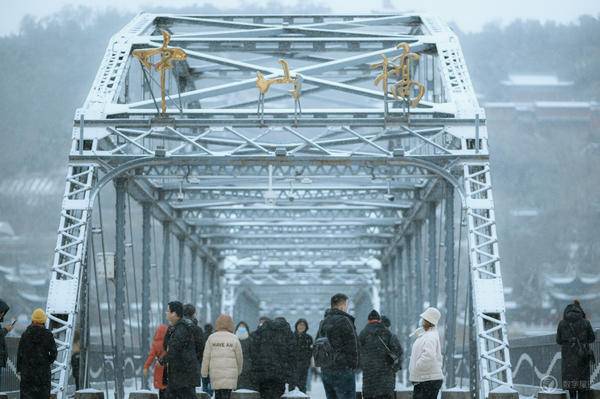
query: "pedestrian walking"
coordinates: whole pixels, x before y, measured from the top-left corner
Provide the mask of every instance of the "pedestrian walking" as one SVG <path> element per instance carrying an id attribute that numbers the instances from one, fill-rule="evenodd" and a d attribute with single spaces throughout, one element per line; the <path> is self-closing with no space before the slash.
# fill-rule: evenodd
<path id="1" fill-rule="evenodd" d="M 216 330 L 207 340 L 203 356 L 202 369 L 202 377 L 210 377 L 211 385 L 214 390 L 216 399 L 229 399 L 232 391 L 236 389 L 238 384 L 238 378 L 243 369 L 243 354 L 241 344 L 234 332 L 234 326 L 232 318 L 228 315 L 222 314 L 217 319 L 215 325 Z"/>
<path id="2" fill-rule="evenodd" d="M 568 390 L 571 399 L 587 399 L 591 397 L 590 392 L 590 365 L 595 362 L 594 355 L 590 349 L 589 345 L 595 341 L 595 335 L 592 327 L 590 321 L 586 319 L 585 313 L 579 301 L 576 300 L 572 303 L 567 305 L 563 314 L 563 318 L 559 323 L 557 328 L 556 339 L 557 344 L 561 345 L 562 369 L 562 385 L 563 389 Z"/>
<path id="3" fill-rule="evenodd" d="M 211 398 L 213 395 L 213 390 L 211 384 L 210 378 L 208 377 L 206 378 L 202 378 L 202 390 L 208 394 Z M 213 328 L 212 324 L 208 323 L 207 322 L 204 326 L 205 339 L 206 341 L 213 332 Z"/>
<path id="4" fill-rule="evenodd" d="M 194 339 L 197 362 L 198 362 L 198 371 L 197 382 L 196 386 L 201 386 L 201 368 L 205 344 L 205 340 L 204 333 L 202 329 L 199 325 L 198 321 L 195 316 L 196 312 L 195 306 L 191 304 L 185 304 L 183 308 L 184 310 L 184 317 L 192 322 L 192 330 L 194 335 Z"/>
<path id="5" fill-rule="evenodd" d="M 238 379 L 237 389 L 242 389 L 257 390 L 253 379 L 252 368 L 252 360 L 250 354 L 250 346 L 251 342 L 250 337 L 250 330 L 248 325 L 243 320 L 237 325 L 235 334 L 240 341 L 243 357 L 243 365 L 242 372 Z"/>
<path id="6" fill-rule="evenodd" d="M 363 372 L 362 397 L 365 399 L 390 399 L 394 398 L 396 374 L 400 367 L 400 360 L 402 356 L 402 349 L 398 340 L 386 327 L 383 323 L 380 315 L 376 310 L 372 310 L 368 316 L 368 323 L 359 335 L 360 357 L 360 365 Z"/>
<path id="7" fill-rule="evenodd" d="M 295 356 L 293 335 L 289 324 L 284 317 L 279 317 L 272 320 L 267 320 L 253 333 L 251 345 L 252 370 L 257 387 L 262 399 L 279 399 L 283 394 L 285 390 L 285 384 L 293 385 L 294 381 Z"/>
<path id="8" fill-rule="evenodd" d="M 45 326 L 47 317 L 44 311 L 38 308 L 33 311 L 31 319 L 32 323 L 27 328 L 20 338 L 17 353 L 17 373 L 20 377 L 20 399 L 46 399 L 50 397 L 51 385 L 51 366 L 57 357 L 57 347 L 53 335 Z"/>
<path id="9" fill-rule="evenodd" d="M 295 384 L 302 392 L 307 393 L 307 387 L 308 371 L 311 365 L 312 351 L 313 339 L 308 333 L 309 326 L 307 320 L 300 318 L 295 324 L 294 338 L 295 342 L 295 357 L 296 361 L 295 374 Z"/>
<path id="10" fill-rule="evenodd" d="M 411 356 L 409 364 L 409 379 L 414 385 L 413 399 L 436 399 L 443 382 L 442 363 L 441 347 L 439 335 L 437 328 L 441 315 L 438 309 L 429 306 L 420 316 L 422 320 L 422 328 L 420 328 L 414 333 L 417 337 L 412 347 Z"/>
<path id="11" fill-rule="evenodd" d="M 14 326 L 14 322 L 0 328 L 0 382 L 3 371 L 7 364 L 8 355 L 7 351 L 5 338 L 7 334 L 11 332 Z M 0 299 L 0 323 L 4 323 L 4 318 L 10 309 L 6 302 Z"/>
<path id="12" fill-rule="evenodd" d="M 193 324 L 190 320 L 183 317 L 183 305 L 180 301 L 169 302 L 166 314 L 170 326 L 165 337 L 164 347 L 166 354 L 160 359 L 160 363 L 166 366 L 166 382 L 167 388 L 166 392 L 169 399 L 195 399 L 195 386 L 197 385 L 198 369 L 199 365 L 197 359 L 193 328 Z"/>
<path id="13" fill-rule="evenodd" d="M 166 389 L 167 387 L 164 381 L 164 366 L 157 361 L 162 358 L 166 353 L 164 349 L 164 342 L 168 327 L 165 323 L 158 326 L 158 327 L 154 335 L 150 350 L 145 362 L 143 370 L 144 379 L 146 382 L 149 368 L 154 364 L 153 381 L 153 385 L 159 392 L 159 399 L 166 399 Z"/>
<path id="14" fill-rule="evenodd" d="M 355 372 L 359 365 L 359 346 L 354 321 L 354 317 L 347 313 L 349 298 L 344 294 L 338 293 L 331 298 L 331 308 L 326 311 L 313 346 L 313 352 L 316 366 L 321 368 L 321 374 L 327 399 L 355 399 L 356 389 Z"/>

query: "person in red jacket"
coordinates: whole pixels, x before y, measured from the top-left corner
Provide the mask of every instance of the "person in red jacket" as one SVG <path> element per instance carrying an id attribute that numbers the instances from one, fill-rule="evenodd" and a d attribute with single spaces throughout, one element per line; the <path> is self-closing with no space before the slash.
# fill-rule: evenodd
<path id="1" fill-rule="evenodd" d="M 150 368 L 154 361 L 156 361 L 153 378 L 155 388 L 159 389 L 159 398 L 165 398 L 165 391 L 167 387 L 164 383 L 163 374 L 164 376 L 164 366 L 158 363 L 158 360 L 165 355 L 164 347 L 163 344 L 168 328 L 167 324 L 160 324 L 158 327 L 154 336 L 150 351 L 146 360 L 143 371 L 145 380 L 147 377 L 149 367 Z"/>

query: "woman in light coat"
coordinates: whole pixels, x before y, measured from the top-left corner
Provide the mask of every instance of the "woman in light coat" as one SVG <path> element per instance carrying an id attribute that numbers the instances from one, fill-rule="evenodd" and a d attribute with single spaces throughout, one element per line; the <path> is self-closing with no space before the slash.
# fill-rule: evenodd
<path id="1" fill-rule="evenodd" d="M 439 335 L 437 328 L 441 315 L 436 308 L 430 307 L 423 312 L 420 316 L 422 320 L 422 328 L 419 328 L 415 333 L 417 337 L 412 347 L 409 368 L 409 379 L 414 385 L 413 399 L 436 399 L 443 382 L 442 363 L 441 347 Z"/>
<path id="2" fill-rule="evenodd" d="M 239 375 L 241 374 L 243 367 L 243 355 L 241 345 L 237 336 L 233 334 L 234 326 L 232 318 L 227 315 L 220 315 L 215 324 L 216 332 L 210 335 L 206 343 L 203 355 L 202 370 L 202 378 L 210 377 L 212 387 L 215 391 L 215 395 L 216 399 L 229 399 L 231 392 L 236 389 Z"/>

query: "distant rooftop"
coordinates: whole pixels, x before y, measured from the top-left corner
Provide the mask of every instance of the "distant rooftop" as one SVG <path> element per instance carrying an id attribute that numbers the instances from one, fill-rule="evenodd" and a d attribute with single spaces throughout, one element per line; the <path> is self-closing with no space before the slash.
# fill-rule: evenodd
<path id="1" fill-rule="evenodd" d="M 501 82 L 503 86 L 525 86 L 548 87 L 559 87 L 572 86 L 574 82 L 570 81 L 561 81 L 557 76 L 553 75 L 529 74 L 509 74 L 508 79 Z"/>

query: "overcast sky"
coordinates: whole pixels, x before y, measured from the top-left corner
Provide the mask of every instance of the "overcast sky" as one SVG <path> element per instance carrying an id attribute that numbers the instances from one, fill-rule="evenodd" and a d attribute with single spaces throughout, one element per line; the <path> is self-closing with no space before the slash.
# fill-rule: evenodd
<path id="1" fill-rule="evenodd" d="M 448 22 L 456 22 L 463 31 L 478 31 L 486 22 L 495 21 L 506 23 L 518 18 L 548 20 L 555 20 L 561 22 L 575 21 L 581 14 L 591 14 L 597 17 L 600 12 L 600 0 L 522 0 L 504 0 L 500 2 L 485 0 L 423 0 L 415 1 L 393 0 L 317 0 L 317 4 L 329 6 L 333 12 L 349 13 L 354 12 L 370 12 L 391 4 L 398 12 L 413 9 L 438 15 Z M 188 6 L 207 3 L 224 9 L 238 7 L 245 2 L 237 0 L 72 0 L 0 0 L 0 36 L 17 32 L 21 18 L 28 13 L 36 17 L 42 17 L 58 11 L 65 5 L 83 5 L 99 8 L 111 7 L 124 11 L 137 12 L 149 6 Z M 277 0 L 277 3 L 293 5 L 305 0 Z M 245 3 L 265 3 L 265 0 L 246 0 Z"/>

